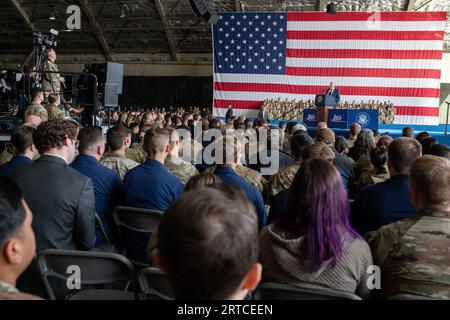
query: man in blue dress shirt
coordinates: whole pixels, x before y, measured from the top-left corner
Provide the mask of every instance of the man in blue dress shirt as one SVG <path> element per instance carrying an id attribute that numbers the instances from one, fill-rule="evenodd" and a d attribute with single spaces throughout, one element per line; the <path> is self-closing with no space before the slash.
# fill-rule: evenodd
<path id="1" fill-rule="evenodd" d="M 16 152 L 12 159 L 8 162 L 0 166 L 0 176 L 10 177 L 13 171 L 17 168 L 31 163 L 33 158 L 38 155 L 38 151 L 34 145 L 33 138 L 33 133 L 37 130 L 33 127 L 28 125 L 22 125 L 15 128 L 11 136 L 11 142 L 14 147 Z"/>
<path id="2" fill-rule="evenodd" d="M 166 208 L 170 205 L 180 196 L 184 189 L 180 179 L 168 171 L 164 166 L 164 162 L 168 154 L 170 146 L 170 134 L 168 130 L 156 128 L 148 130 L 145 135 L 144 140 L 143 147 L 148 156 L 147 161 L 131 170 L 127 174 L 124 179 L 122 187 L 123 193 L 123 204 L 126 206 L 144 208 L 164 212 Z"/>
<path id="3" fill-rule="evenodd" d="M 413 139 L 402 137 L 394 140 L 388 147 L 388 167 L 391 178 L 384 182 L 369 186 L 363 189 L 355 200 L 352 207 L 352 226 L 361 234 L 376 230 L 383 226 L 397 221 L 402 219 L 414 217 L 416 213 L 415 209 L 411 203 L 409 195 L 409 175 L 410 169 L 415 160 L 421 156 L 421 146 L 419 142 Z"/>
<path id="4" fill-rule="evenodd" d="M 180 179 L 168 171 L 164 166 L 164 162 L 169 152 L 170 144 L 170 132 L 166 129 L 155 128 L 147 131 L 144 138 L 143 147 L 148 156 L 146 162 L 128 171 L 124 179 L 122 187 L 123 201 L 123 206 L 142 208 L 164 212 L 183 192 L 184 188 Z M 135 261 L 143 263 L 148 263 L 147 258 L 147 247 L 150 236 L 150 234 L 135 233 L 128 231 L 121 236 L 128 238 L 123 241 L 127 243 L 127 256 Z"/>
<path id="5" fill-rule="evenodd" d="M 71 167 L 87 177 L 91 178 L 94 187 L 96 212 L 100 218 L 107 235 L 109 239 L 113 244 L 117 244 L 117 229 L 114 223 L 112 213 L 114 207 L 119 205 L 121 188 L 121 180 L 116 172 L 102 165 L 99 161 L 105 150 L 105 140 L 102 132 L 102 128 L 92 126 L 83 128 L 78 134 L 79 146 L 79 156 L 71 163 Z M 96 236 L 96 246 L 107 241 L 98 230 Z"/>
<path id="6" fill-rule="evenodd" d="M 236 167 L 240 161 L 241 157 L 243 153 L 242 146 L 239 142 L 236 136 L 225 136 L 215 140 L 215 160 L 217 167 L 214 173 L 218 176 L 223 183 L 240 187 L 245 193 L 247 197 L 254 205 L 258 215 L 259 225 L 259 231 L 266 225 L 266 214 L 263 199 L 260 193 L 256 188 L 237 175 L 235 171 Z"/>

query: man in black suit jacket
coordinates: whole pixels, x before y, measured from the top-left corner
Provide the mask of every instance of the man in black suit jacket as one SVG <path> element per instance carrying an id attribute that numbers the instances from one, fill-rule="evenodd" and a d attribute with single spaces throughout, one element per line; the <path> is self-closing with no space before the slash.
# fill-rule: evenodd
<path id="1" fill-rule="evenodd" d="M 228 105 L 228 109 L 226 113 L 225 119 L 225 123 L 229 123 L 228 122 L 233 116 L 233 112 L 232 105 Z"/>
<path id="2" fill-rule="evenodd" d="M 33 214 L 33 221 L 32 225 L 36 236 L 37 252 L 50 248 L 56 249 L 81 250 L 89 250 L 94 246 L 95 238 L 95 197 L 92 183 L 90 179 L 68 166 L 73 160 L 75 152 L 78 130 L 77 124 L 69 120 L 54 120 L 40 124 L 33 137 L 35 144 L 41 155 L 39 159 L 28 165 L 14 171 L 12 177 L 19 186 Z"/>
<path id="3" fill-rule="evenodd" d="M 330 85 L 329 89 L 326 90 L 326 94 L 333 96 L 336 100 L 336 103 L 339 103 L 340 101 L 340 93 L 338 89 L 335 86 L 333 82 L 331 82 Z"/>

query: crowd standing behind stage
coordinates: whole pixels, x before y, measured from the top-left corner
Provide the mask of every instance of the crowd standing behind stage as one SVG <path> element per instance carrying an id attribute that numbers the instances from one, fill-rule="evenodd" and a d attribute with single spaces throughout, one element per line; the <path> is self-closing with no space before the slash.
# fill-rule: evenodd
<path id="1" fill-rule="evenodd" d="M 308 109 L 315 108 L 314 101 L 310 100 L 306 101 L 300 100 L 291 100 L 278 98 L 278 99 L 265 100 L 262 105 L 269 115 L 269 119 L 286 120 L 293 120 L 302 119 L 304 110 Z M 348 101 L 337 103 L 336 108 L 341 109 L 372 109 L 379 110 L 379 124 L 393 124 L 395 119 L 395 106 L 389 101 L 382 102 L 373 100 L 367 102 L 362 101 L 358 102 L 354 101 L 350 103 Z"/>
<path id="2" fill-rule="evenodd" d="M 204 108 L 153 109 L 127 108 L 112 112 L 111 123 L 105 138 L 100 127 L 80 127 L 75 120 L 63 119 L 45 120 L 45 112 L 37 105 L 42 97 L 36 98 L 23 125 L 16 128 L 11 137 L 12 147 L 0 154 L 0 176 L 13 178 L 0 186 L 0 201 L 17 201 L 3 186 L 15 185 L 32 212 L 38 252 L 50 248 L 86 250 L 106 250 L 106 239 L 95 228 L 95 212 L 99 216 L 113 247 L 120 248 L 121 244 L 112 215 L 112 208 L 118 205 L 137 207 L 165 212 L 158 232 L 153 233 L 148 246 L 135 239 L 135 253 L 141 263 L 163 265 L 176 296 L 202 299 L 243 297 L 262 280 L 294 284 L 314 289 L 327 288 L 356 293 L 367 299 L 372 294 L 365 285 L 368 274 L 364 271 L 375 262 L 384 270 L 382 295 L 388 297 L 404 291 L 430 297 L 449 298 L 450 282 L 445 274 L 450 265 L 448 250 L 450 242 L 444 235 L 450 233 L 450 149 L 426 132 L 415 134 L 413 128 L 405 127 L 401 138 L 394 139 L 353 124 L 348 139 L 337 135 L 323 123 L 319 124 L 314 139 L 304 125 L 292 122 L 271 126 L 267 120 L 249 120 L 245 116 L 231 117 L 225 124 Z M 223 152 L 225 163 L 206 164 L 200 155 L 212 144 Z M 195 140 L 196 127 L 206 136 L 213 128 L 228 134 L 213 141 Z M 28 206 L 15 204 L 14 209 L 25 212 L 15 223 L 29 223 Z M 18 292 L 14 286 L 2 284 L 0 277 L 0 297 L 3 292 Z M 244 136 L 254 137 L 258 143 L 256 148 L 239 140 Z M 435 245 L 445 252 L 436 265 Z M 16 278 L 31 260 L 29 253 L 21 270 L 13 269 Z M 2 205 L 0 225 L 10 216 Z M 264 163 L 263 154 L 270 154 L 277 163 Z M 189 134 L 182 139 L 174 129 L 184 129 Z M 265 170 L 272 164 L 279 169 L 269 175 Z M 7 240 L 0 227 L 0 244 Z M 191 152 L 191 161 L 184 161 L 185 152 Z M 24 286 L 19 288 L 31 293 L 35 289 Z M 265 130 L 277 135 L 263 135 Z M 208 281 L 215 273 L 219 278 Z M 101 115 L 108 122 L 104 109 Z"/>

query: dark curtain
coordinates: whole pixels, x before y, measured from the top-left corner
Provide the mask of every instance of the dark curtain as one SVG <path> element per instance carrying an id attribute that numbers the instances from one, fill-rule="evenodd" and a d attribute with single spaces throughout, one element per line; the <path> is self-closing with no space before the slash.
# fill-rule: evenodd
<path id="1" fill-rule="evenodd" d="M 123 107 L 132 107 L 136 106 L 143 107 L 166 107 L 170 106 L 177 107 L 188 107 L 192 106 L 203 107 L 211 107 L 213 95 L 213 81 L 212 77 L 143 77 L 145 76 L 132 77 L 128 76 L 123 78 L 123 94 L 119 96 L 119 104 Z"/>

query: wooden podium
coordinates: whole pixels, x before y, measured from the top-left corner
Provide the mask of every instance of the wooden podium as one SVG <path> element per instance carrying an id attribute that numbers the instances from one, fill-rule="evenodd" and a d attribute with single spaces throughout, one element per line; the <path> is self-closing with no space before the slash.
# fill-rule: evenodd
<path id="1" fill-rule="evenodd" d="M 315 100 L 315 104 L 317 111 L 317 121 L 320 122 L 328 122 L 328 114 L 330 109 L 333 109 L 336 105 L 336 101 L 335 97 L 332 96 L 327 94 L 317 94 Z"/>

